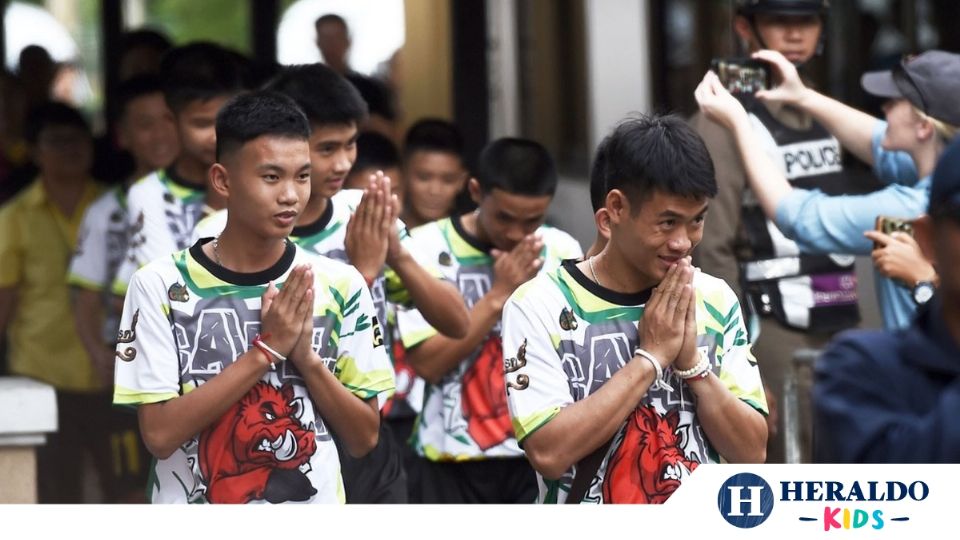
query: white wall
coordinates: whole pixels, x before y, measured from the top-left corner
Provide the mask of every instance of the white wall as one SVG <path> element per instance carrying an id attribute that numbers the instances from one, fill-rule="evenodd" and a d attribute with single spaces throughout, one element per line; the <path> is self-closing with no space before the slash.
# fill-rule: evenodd
<path id="1" fill-rule="evenodd" d="M 585 8 L 587 47 L 588 101 L 591 155 L 596 145 L 617 122 L 631 112 L 649 112 L 652 105 L 650 78 L 650 63 L 647 31 L 649 15 L 649 0 L 585 0 Z"/>

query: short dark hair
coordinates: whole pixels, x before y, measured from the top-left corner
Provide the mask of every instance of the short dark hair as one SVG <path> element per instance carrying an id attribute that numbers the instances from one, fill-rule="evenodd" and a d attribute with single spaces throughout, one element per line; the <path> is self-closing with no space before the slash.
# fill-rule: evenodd
<path id="1" fill-rule="evenodd" d="M 143 48 L 152 49 L 162 54 L 170 50 L 173 46 L 169 38 L 159 31 L 151 28 L 141 28 L 134 30 L 125 32 L 121 35 L 120 42 L 120 48 L 123 55 L 131 50 Z"/>
<path id="2" fill-rule="evenodd" d="M 400 162 L 399 153 L 394 143 L 384 135 L 374 132 L 365 132 L 360 134 L 356 141 L 357 149 L 356 159 L 353 165 L 353 170 L 358 171 L 369 168 L 384 169 L 399 166 Z"/>
<path id="3" fill-rule="evenodd" d="M 28 144 L 34 145 L 38 142 L 40 135 L 44 129 L 55 126 L 68 126 L 78 128 L 92 136 L 90 125 L 77 109 L 64 103 L 55 101 L 48 101 L 37 105 L 30 110 L 25 118 L 24 131 L 24 138 Z"/>
<path id="4" fill-rule="evenodd" d="M 599 145 L 591 175 L 591 181 L 603 182 L 604 198 L 610 190 L 618 189 L 624 192 L 635 209 L 656 191 L 692 199 L 711 198 L 718 194 L 713 164 L 709 153 L 701 137 L 682 119 L 674 115 L 640 115 L 623 120 Z"/>
<path id="5" fill-rule="evenodd" d="M 197 42 L 170 50 L 163 58 L 160 69 L 160 75 L 166 100 L 173 113 L 179 113 L 190 103 L 198 100 L 204 102 L 217 97 L 234 95 L 246 89 L 244 73 L 239 54 L 212 43 L 206 42 Z"/>
<path id="6" fill-rule="evenodd" d="M 488 193 L 496 188 L 512 194 L 531 196 L 552 195 L 556 192 L 558 177 L 553 159 L 542 145 L 532 140 L 516 138 L 502 138 L 492 142 L 485 147 L 479 156 L 476 176 L 482 192 Z"/>
<path id="7" fill-rule="evenodd" d="M 283 93 L 293 99 L 306 115 L 313 126 L 360 124 L 367 116 L 367 106 L 357 89 L 344 78 L 325 65 L 315 64 L 289 66 L 284 69 L 266 85 L 268 89 Z"/>
<path id="8" fill-rule="evenodd" d="M 258 91 L 237 96 L 226 103 L 216 117 L 216 156 L 218 163 L 224 155 L 235 152 L 246 143 L 259 137 L 267 135 L 298 140 L 308 140 L 310 135 L 310 126 L 305 116 L 293 100 L 277 92 L 269 91 Z"/>
<path id="9" fill-rule="evenodd" d="M 120 83 L 117 87 L 116 96 L 116 117 L 114 121 L 122 119 L 126 113 L 130 103 L 139 98 L 150 95 L 163 92 L 163 87 L 159 77 L 151 74 L 145 74 L 132 77 L 129 79 Z"/>
<path id="10" fill-rule="evenodd" d="M 405 136 L 403 152 L 404 161 L 408 159 L 416 152 L 434 152 L 451 154 L 463 161 L 464 143 L 462 134 L 454 124 L 445 120 L 430 118 L 419 120 L 409 128 Z"/>
<path id="11" fill-rule="evenodd" d="M 606 197 L 608 190 L 606 184 L 605 172 L 606 162 L 606 153 L 605 144 L 608 139 L 604 139 L 598 147 L 593 164 L 591 168 L 589 180 L 590 180 L 589 190 L 592 208 L 594 213 L 604 206 Z"/>
<path id="12" fill-rule="evenodd" d="M 323 15 L 316 19 L 314 24 L 315 28 L 320 26 L 320 25 L 333 22 L 339 24 L 346 30 L 348 30 L 347 24 L 344 18 L 339 15 L 330 13 Z"/>

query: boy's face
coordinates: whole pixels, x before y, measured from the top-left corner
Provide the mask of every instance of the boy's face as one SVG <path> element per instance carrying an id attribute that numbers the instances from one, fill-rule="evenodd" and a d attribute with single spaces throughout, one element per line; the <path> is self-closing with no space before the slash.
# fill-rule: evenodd
<path id="1" fill-rule="evenodd" d="M 205 101 L 199 100 L 192 101 L 176 114 L 177 131 L 182 153 L 199 163 L 210 167 L 216 160 L 216 116 L 220 109 L 231 96 L 223 95 Z"/>
<path id="2" fill-rule="evenodd" d="M 313 125 L 309 141 L 313 197 L 319 197 L 330 198 L 342 188 L 356 158 L 356 142 L 358 131 L 356 123 L 352 123 L 345 125 Z"/>
<path id="3" fill-rule="evenodd" d="M 538 229 L 546 220 L 546 213 L 552 199 L 552 195 L 540 195 L 534 196 L 513 194 L 496 188 L 487 193 L 481 193 L 477 181 L 471 179 L 470 194 L 478 205 L 477 223 L 480 236 L 499 250 L 510 251 L 524 238 Z"/>
<path id="4" fill-rule="evenodd" d="M 215 165 L 212 169 L 214 187 L 228 198 L 228 219 L 242 221 L 244 230 L 258 238 L 284 238 L 290 234 L 298 217 L 310 195 L 310 154 L 308 141 L 290 138 L 265 135 L 248 142 L 235 152 L 225 158 L 223 163 Z M 226 182 L 219 181 L 217 176 L 226 178 Z M 227 189 L 220 189 L 225 184 Z"/>
<path id="5" fill-rule="evenodd" d="M 179 150 L 176 125 L 171 112 L 167 106 L 162 93 L 158 92 L 132 99 L 127 105 L 119 126 L 119 138 L 120 146 L 132 154 L 136 162 L 138 168 L 153 170 L 169 166 L 176 157 Z"/>
<path id="6" fill-rule="evenodd" d="M 59 178 L 70 177 L 81 178 L 88 175 L 92 166 L 93 154 L 93 140 L 89 132 L 79 126 L 51 124 L 45 127 L 40 132 L 33 150 L 33 156 L 41 175 Z"/>
<path id="7" fill-rule="evenodd" d="M 607 197 L 606 206 L 609 218 L 611 238 L 607 249 L 616 249 L 635 271 L 654 284 L 662 280 L 670 266 L 690 254 L 702 239 L 704 221 L 708 205 L 707 199 L 691 199 L 656 191 L 636 209 L 620 190 L 613 190 Z"/>
<path id="8" fill-rule="evenodd" d="M 735 22 L 736 30 L 741 37 L 750 43 L 753 50 L 758 50 L 764 45 L 769 49 L 777 51 L 784 55 L 789 61 L 795 64 L 801 64 L 810 60 L 815 55 L 822 28 L 822 19 L 817 15 L 757 14 L 754 19 L 754 26 L 763 43 L 758 43 L 749 21 L 744 17 L 738 16 Z"/>
<path id="9" fill-rule="evenodd" d="M 467 178 L 467 174 L 459 157 L 451 153 L 420 150 L 414 152 L 408 157 L 405 167 L 404 181 L 406 185 L 405 208 L 423 222 L 429 222 L 447 217 L 450 213 L 457 195 L 463 188 Z"/>

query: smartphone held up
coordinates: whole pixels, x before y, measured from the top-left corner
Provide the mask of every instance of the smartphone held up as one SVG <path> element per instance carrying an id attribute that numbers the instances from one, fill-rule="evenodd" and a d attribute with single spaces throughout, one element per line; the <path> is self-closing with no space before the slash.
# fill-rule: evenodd
<path id="1" fill-rule="evenodd" d="M 717 58 L 712 60 L 710 69 L 716 73 L 721 82 L 730 93 L 736 95 L 754 95 L 758 90 L 770 89 L 771 71 L 770 65 L 762 61 L 746 58 Z"/>

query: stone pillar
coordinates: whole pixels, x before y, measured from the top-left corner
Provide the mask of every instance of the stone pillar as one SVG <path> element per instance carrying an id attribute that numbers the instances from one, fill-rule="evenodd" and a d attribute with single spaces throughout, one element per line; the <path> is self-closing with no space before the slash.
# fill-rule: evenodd
<path id="1" fill-rule="evenodd" d="M 37 472 L 35 448 L 46 443 L 46 433 L 57 431 L 57 412 L 55 392 L 52 386 L 30 379 L 21 377 L 0 377 L 0 503 L 37 503 Z"/>

